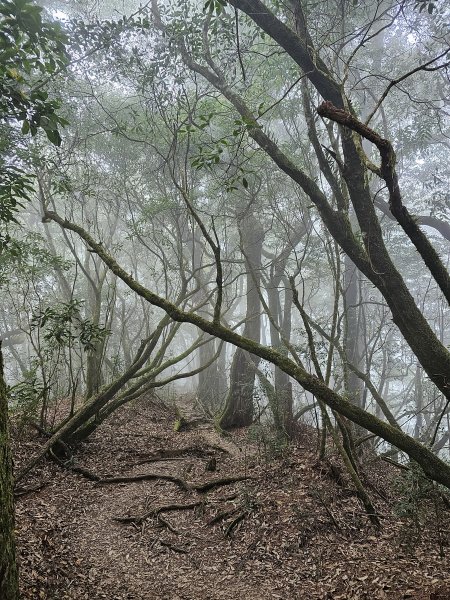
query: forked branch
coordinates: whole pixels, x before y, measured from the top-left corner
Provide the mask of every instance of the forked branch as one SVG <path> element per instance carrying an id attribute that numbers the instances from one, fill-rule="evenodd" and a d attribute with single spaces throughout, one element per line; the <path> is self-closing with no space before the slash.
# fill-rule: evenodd
<path id="1" fill-rule="evenodd" d="M 332 102 L 325 101 L 317 109 L 318 114 L 350 129 L 374 144 L 380 153 L 381 165 L 375 171 L 386 183 L 389 193 L 389 206 L 390 210 L 418 251 L 444 295 L 450 306 L 450 275 L 438 254 L 426 236 L 422 231 L 414 218 L 403 204 L 396 169 L 396 154 L 390 141 L 383 138 L 372 129 L 360 121 L 350 113 L 343 109 L 335 107 Z"/>

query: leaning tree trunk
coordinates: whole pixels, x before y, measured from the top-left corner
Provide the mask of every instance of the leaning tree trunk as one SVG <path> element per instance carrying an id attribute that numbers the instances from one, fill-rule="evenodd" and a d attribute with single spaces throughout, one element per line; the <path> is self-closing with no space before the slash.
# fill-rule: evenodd
<path id="1" fill-rule="evenodd" d="M 18 600 L 19 596 L 18 583 L 18 575 L 15 552 L 14 523 L 13 480 L 12 459 L 10 447 L 7 394 L 3 373 L 3 360 L 0 341 L 0 596 L 1 600 Z"/>
<path id="2" fill-rule="evenodd" d="M 253 214 L 248 214 L 239 225 L 247 274 L 246 279 L 247 290 L 246 297 L 247 304 L 246 311 L 246 317 L 243 335 L 248 338 L 259 343 L 261 331 L 261 304 L 259 294 L 260 277 L 264 232 L 260 224 Z M 247 361 L 248 352 L 238 347 L 233 357 L 230 373 L 230 385 L 225 408 L 220 420 L 220 426 L 224 429 L 248 426 L 253 422 L 253 394 L 255 378 L 255 373 L 253 369 L 248 368 Z M 257 367 L 260 358 L 250 354 L 250 358 Z"/>

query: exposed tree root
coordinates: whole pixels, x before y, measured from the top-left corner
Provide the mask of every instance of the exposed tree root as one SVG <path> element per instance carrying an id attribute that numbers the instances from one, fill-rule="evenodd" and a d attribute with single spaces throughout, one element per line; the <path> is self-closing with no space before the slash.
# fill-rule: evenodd
<path id="1" fill-rule="evenodd" d="M 331 511 L 322 495 L 319 491 L 317 491 L 312 495 L 319 500 L 326 512 L 330 520 L 336 528 L 340 531 L 341 527 Z"/>
<path id="2" fill-rule="evenodd" d="M 219 451 L 225 453 L 229 453 L 226 449 L 216 446 L 217 447 L 210 446 L 211 450 L 195 446 L 190 446 L 183 448 L 178 448 L 166 450 L 159 450 L 153 453 L 143 460 L 128 465 L 130 468 L 144 464 L 168 460 L 175 460 L 186 456 L 187 455 L 203 458 L 213 456 L 215 452 L 213 451 Z"/>
<path id="3" fill-rule="evenodd" d="M 144 459 L 134 463 L 130 463 L 126 465 L 129 469 L 146 464 L 161 462 L 182 461 L 183 459 L 187 457 L 180 456 L 178 457 L 149 457 L 148 459 Z"/>
<path id="4" fill-rule="evenodd" d="M 158 526 L 159 525 L 165 527 L 170 531 L 175 534 L 179 535 L 179 531 L 166 519 L 162 516 L 160 512 L 157 515 Z"/>
<path id="5" fill-rule="evenodd" d="M 186 481 L 178 477 L 170 475 L 164 474 L 153 473 L 151 474 L 143 474 L 132 476 L 120 476 L 101 479 L 98 480 L 98 484 L 105 485 L 111 484 L 130 483 L 134 482 L 155 480 L 159 479 L 169 481 L 174 483 L 184 490 L 189 491 L 193 489 Z"/>
<path id="6" fill-rule="evenodd" d="M 86 469 L 85 468 L 73 465 L 68 467 L 72 472 L 79 474 L 92 481 L 98 482 L 101 478 L 97 475 Z"/>
<path id="7" fill-rule="evenodd" d="M 25 487 L 21 486 L 15 487 L 14 492 L 14 497 L 16 498 L 24 496 L 31 493 L 39 491 L 49 484 L 51 482 L 49 481 L 45 481 L 38 484 L 31 486 Z"/>
<path id="8" fill-rule="evenodd" d="M 72 464 L 71 459 L 65 461 L 60 458 L 50 448 L 49 453 L 52 459 L 60 466 L 65 469 L 69 470 L 73 472 L 81 475 L 91 481 L 98 482 L 101 478 L 97 475 L 87 469 Z"/>
<path id="9" fill-rule="evenodd" d="M 98 484 L 106 485 L 111 484 L 129 483 L 133 482 L 154 480 L 159 479 L 170 481 L 174 483 L 184 490 L 187 491 L 196 491 L 200 493 L 205 493 L 216 487 L 227 485 L 255 478 L 248 476 L 239 476 L 222 478 L 213 480 L 203 483 L 189 483 L 178 477 L 172 475 L 152 473 L 153 474 L 143 474 L 132 476 L 120 476 L 101 479 L 97 480 Z"/>
<path id="10" fill-rule="evenodd" d="M 231 509 L 220 512 L 212 518 L 206 523 L 209 525 L 213 525 L 234 515 L 242 509 L 242 506 L 238 506 Z"/>
<path id="11" fill-rule="evenodd" d="M 380 459 L 394 466 L 399 469 L 407 471 L 410 471 L 410 468 L 406 465 L 400 463 L 392 459 L 387 456 L 381 456 Z"/>
<path id="12" fill-rule="evenodd" d="M 181 547 L 175 545 L 169 542 L 163 540 L 159 540 L 159 543 L 163 546 L 168 548 L 173 551 L 177 553 L 184 554 L 188 554 L 188 550 L 185 549 Z"/>

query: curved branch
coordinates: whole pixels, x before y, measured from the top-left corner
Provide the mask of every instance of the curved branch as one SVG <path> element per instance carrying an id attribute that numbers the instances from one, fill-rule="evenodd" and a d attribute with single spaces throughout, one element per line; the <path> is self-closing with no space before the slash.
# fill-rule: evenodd
<path id="1" fill-rule="evenodd" d="M 412 215 L 417 224 L 426 226 L 434 229 L 440 233 L 443 238 L 450 242 L 450 223 L 431 215 L 416 215 Z M 374 201 L 376 207 L 380 209 L 382 213 L 392 220 L 396 220 L 394 216 L 391 212 L 388 203 L 378 197 Z"/>
<path id="2" fill-rule="evenodd" d="M 385 180 L 389 193 L 389 209 L 412 242 L 421 256 L 444 295 L 450 306 L 450 275 L 445 267 L 438 254 L 426 236 L 422 231 L 414 218 L 403 204 L 395 166 L 396 162 L 396 155 L 390 141 L 383 138 L 373 130 L 357 119 L 350 113 L 336 107 L 329 101 L 322 103 L 317 110 L 318 114 L 347 127 L 371 142 L 377 147 L 381 157 L 381 165 L 377 173 Z"/>

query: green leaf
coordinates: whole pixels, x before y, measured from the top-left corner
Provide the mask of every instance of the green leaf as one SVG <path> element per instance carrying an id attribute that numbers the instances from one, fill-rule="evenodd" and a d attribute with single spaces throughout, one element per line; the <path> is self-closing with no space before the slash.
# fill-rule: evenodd
<path id="1" fill-rule="evenodd" d="M 45 130 L 47 137 L 52 144 L 59 147 L 61 144 L 62 140 L 60 135 L 57 129 L 48 129 L 50 130 Z"/>

